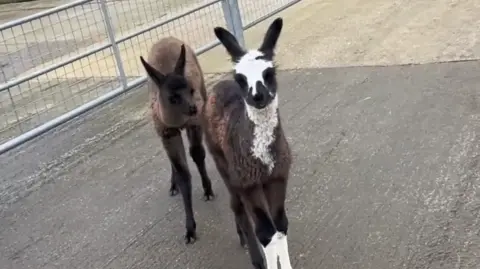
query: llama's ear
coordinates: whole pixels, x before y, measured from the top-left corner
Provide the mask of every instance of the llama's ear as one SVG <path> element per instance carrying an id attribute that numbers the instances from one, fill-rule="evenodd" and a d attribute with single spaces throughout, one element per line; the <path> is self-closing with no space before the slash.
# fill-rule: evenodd
<path id="1" fill-rule="evenodd" d="M 259 49 L 258 50 L 266 54 L 267 55 L 273 56 L 275 48 L 283 26 L 283 19 L 281 18 L 276 18 L 269 27 L 265 35 L 262 43 Z"/>
<path id="2" fill-rule="evenodd" d="M 161 73 L 156 69 L 148 63 L 146 62 L 142 56 L 140 56 L 140 59 L 149 77 L 151 77 L 154 82 L 159 86 L 163 85 L 163 84 L 165 81 L 165 75 Z"/>
<path id="3" fill-rule="evenodd" d="M 214 30 L 216 36 L 222 44 L 226 49 L 228 53 L 231 57 L 233 62 L 238 62 L 238 60 L 246 54 L 245 50 L 240 46 L 236 38 L 227 30 L 221 27 L 215 27 Z"/>
<path id="4" fill-rule="evenodd" d="M 181 46 L 180 54 L 178 59 L 174 70 L 175 72 L 176 73 L 180 75 L 184 75 L 184 70 L 186 62 L 186 55 L 185 46 L 183 43 Z"/>

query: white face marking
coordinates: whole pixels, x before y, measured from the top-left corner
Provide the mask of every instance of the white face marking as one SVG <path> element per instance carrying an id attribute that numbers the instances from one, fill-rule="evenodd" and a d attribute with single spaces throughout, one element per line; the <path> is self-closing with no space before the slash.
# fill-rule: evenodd
<path id="1" fill-rule="evenodd" d="M 280 232 L 276 232 L 273 236 L 271 241 L 267 246 L 263 248 L 267 265 L 267 269 L 277 269 L 278 265 L 277 261 L 279 260 L 281 269 L 292 269 L 291 263 L 290 261 L 288 249 L 287 236 Z"/>
<path id="2" fill-rule="evenodd" d="M 245 102 L 247 114 L 248 118 L 255 124 L 253 137 L 253 141 L 251 149 L 252 155 L 262 161 L 267 167 L 270 174 L 274 167 L 274 161 L 270 151 L 269 147 L 275 139 L 274 134 L 274 130 L 278 123 L 277 109 L 278 105 L 278 95 L 276 95 L 272 102 L 263 109 L 257 109 L 254 107 L 250 106 Z"/>
<path id="3" fill-rule="evenodd" d="M 254 59 L 257 57 L 265 55 L 261 52 L 256 50 L 250 50 L 244 55 L 234 67 L 236 73 L 242 74 L 246 77 L 248 85 L 252 88 L 252 95 L 255 95 L 257 91 L 256 86 L 257 81 L 259 81 L 266 86 L 262 75 L 264 70 L 268 68 L 273 67 L 273 62 L 262 59 Z"/>
<path id="4" fill-rule="evenodd" d="M 276 95 L 271 103 L 262 109 L 257 109 L 249 105 L 245 102 L 249 119 L 255 124 L 253 141 L 251 149 L 253 156 L 260 159 L 268 168 L 270 174 L 274 167 L 274 161 L 268 147 L 271 145 L 275 138 L 273 132 L 278 123 L 277 111 L 278 103 L 278 99 Z M 248 85 L 252 88 L 251 94 L 255 95 L 257 91 L 256 86 L 257 81 L 259 81 L 265 85 L 263 77 L 263 71 L 268 68 L 273 67 L 273 62 L 262 59 L 255 59 L 256 57 L 265 55 L 261 52 L 256 50 L 250 50 L 244 55 L 234 67 L 236 73 L 242 74 L 246 77 Z M 270 91 L 270 95 L 274 95 Z"/>

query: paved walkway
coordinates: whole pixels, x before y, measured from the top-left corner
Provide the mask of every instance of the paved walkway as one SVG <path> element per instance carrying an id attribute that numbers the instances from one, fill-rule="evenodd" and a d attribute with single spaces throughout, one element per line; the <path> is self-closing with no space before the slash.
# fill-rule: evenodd
<path id="1" fill-rule="evenodd" d="M 477 269 L 480 259 L 480 116 L 480 60 L 460 61 L 463 50 L 469 58 L 478 57 L 479 44 L 473 23 L 465 24 L 464 28 L 452 28 L 470 12 L 466 5 L 478 8 L 478 4 L 468 1 L 450 1 L 451 11 L 443 14 L 444 24 L 426 24 L 436 28 L 420 35 L 425 23 L 435 19 L 430 13 L 433 7 L 415 13 L 409 0 L 398 11 L 409 19 L 401 23 L 383 12 L 381 1 L 354 1 L 359 9 L 348 8 L 333 14 L 334 1 L 312 1 L 304 2 L 282 13 L 286 27 L 279 49 L 281 114 L 295 157 L 288 197 L 287 208 L 290 219 L 290 249 L 295 269 L 339 268 L 386 269 Z M 168 163 L 150 122 L 145 120 L 147 92 L 142 88 L 0 157 L 0 262 L 2 269 L 91 268 L 239 269 L 250 268 L 247 254 L 239 247 L 225 189 L 209 157 L 208 170 L 212 177 L 217 199 L 211 202 L 203 202 L 200 180 L 192 162 L 194 208 L 197 220 L 199 239 L 194 245 L 185 246 L 182 239 L 184 213 L 180 197 L 168 197 L 169 175 Z M 208 72 L 228 70 L 228 63 L 219 48 L 211 53 L 225 62 L 222 68 L 206 64 Z M 268 21 L 248 33 L 249 44 L 256 43 Z M 343 27 L 334 21 L 342 16 L 351 23 Z M 459 19 L 448 21 L 452 13 L 465 15 Z M 386 65 L 347 67 L 364 63 Z M 410 35 L 403 34 L 405 25 L 410 25 Z M 318 13 L 302 13 L 316 6 Z M 398 65 L 411 60 L 420 65 Z M 440 11 L 446 0 L 435 6 Z M 369 32 L 375 25 L 382 30 Z M 398 25 L 395 30 L 384 25 Z M 379 24 L 380 16 L 388 21 Z M 363 52 L 355 53 L 356 49 L 364 48 Z M 322 24 L 312 27 L 314 21 Z"/>
<path id="2" fill-rule="evenodd" d="M 432 64 L 413 66 L 332 68 L 328 69 L 304 69 L 280 72 L 281 113 L 295 157 L 287 204 L 291 228 L 291 250 L 294 268 L 386 268 L 477 269 L 480 256 L 480 144 L 479 61 L 459 63 Z M 136 112 L 147 96 L 143 94 L 118 101 L 1 158 L 3 211 L 0 220 L 0 262 L 5 269 L 35 268 L 213 268 L 243 269 L 248 268 L 248 256 L 239 248 L 225 189 L 209 157 L 208 166 L 218 198 L 212 202 L 203 202 L 199 177 L 192 162 L 189 166 L 194 176 L 194 207 L 198 225 L 199 241 L 191 246 L 185 246 L 182 239 L 184 214 L 180 197 L 171 198 L 168 194 L 169 176 L 168 163 L 150 123 L 142 120 Z M 105 122 L 111 122 L 110 128 L 105 129 Z"/>

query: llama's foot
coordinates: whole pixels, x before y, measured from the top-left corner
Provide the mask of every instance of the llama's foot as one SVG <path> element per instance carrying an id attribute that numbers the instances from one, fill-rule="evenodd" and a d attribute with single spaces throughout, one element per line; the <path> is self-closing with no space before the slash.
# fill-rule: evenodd
<path id="1" fill-rule="evenodd" d="M 246 243 L 246 237 L 241 227 L 238 219 L 236 218 L 235 224 L 236 222 L 236 228 L 240 243 L 240 246 L 245 249 L 247 249 Z"/>
<path id="2" fill-rule="evenodd" d="M 213 191 L 211 187 L 207 188 L 205 188 L 204 191 L 204 201 L 209 201 L 214 199 L 215 197 L 215 193 L 214 195 Z"/>
<path id="3" fill-rule="evenodd" d="M 171 186 L 169 191 L 170 195 L 171 196 L 176 196 L 179 192 L 177 185 L 172 181 Z"/>
<path id="4" fill-rule="evenodd" d="M 248 249 L 245 238 L 242 236 L 241 235 L 239 239 L 240 241 L 240 246 L 245 249 Z"/>
<path id="5" fill-rule="evenodd" d="M 256 261 L 252 260 L 252 264 L 254 269 L 267 269 L 264 263 L 263 257 L 262 259 L 260 259 Z"/>
<path id="6" fill-rule="evenodd" d="M 188 244 L 192 244 L 197 240 L 196 231 L 196 224 L 194 220 L 189 220 L 191 221 L 187 221 L 186 233 L 185 238 L 185 243 Z"/>
<path id="7" fill-rule="evenodd" d="M 185 237 L 185 243 L 188 244 L 192 244 L 197 240 L 196 233 L 195 231 L 187 231 Z"/>
<path id="8" fill-rule="evenodd" d="M 266 262 L 262 254 L 259 250 L 260 249 L 256 249 L 252 246 L 254 249 L 250 249 L 250 247 L 247 247 L 248 251 L 249 255 L 250 253 L 251 262 L 254 268 L 255 269 L 271 269 L 267 267 L 265 262 Z"/>

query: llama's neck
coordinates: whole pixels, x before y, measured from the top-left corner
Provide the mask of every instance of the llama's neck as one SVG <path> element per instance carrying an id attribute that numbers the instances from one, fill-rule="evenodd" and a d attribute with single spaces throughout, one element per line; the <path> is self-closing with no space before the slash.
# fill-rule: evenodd
<path id="1" fill-rule="evenodd" d="M 248 118 L 254 124 L 251 152 L 253 156 L 259 159 L 262 163 L 266 165 L 270 173 L 274 169 L 275 161 L 270 150 L 270 146 L 275 140 L 274 131 L 278 124 L 278 98 L 276 95 L 274 99 L 266 108 L 259 110 L 246 104 L 246 110 Z"/>

